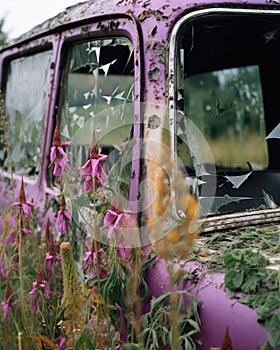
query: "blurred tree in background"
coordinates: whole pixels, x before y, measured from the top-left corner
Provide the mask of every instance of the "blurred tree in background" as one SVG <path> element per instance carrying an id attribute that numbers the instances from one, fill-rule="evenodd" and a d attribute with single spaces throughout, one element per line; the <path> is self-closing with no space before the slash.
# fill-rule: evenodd
<path id="1" fill-rule="evenodd" d="M 4 23 L 4 19 L 0 19 L 0 46 L 1 46 L 7 42 L 8 38 L 7 32 L 6 34 L 3 29 Z"/>

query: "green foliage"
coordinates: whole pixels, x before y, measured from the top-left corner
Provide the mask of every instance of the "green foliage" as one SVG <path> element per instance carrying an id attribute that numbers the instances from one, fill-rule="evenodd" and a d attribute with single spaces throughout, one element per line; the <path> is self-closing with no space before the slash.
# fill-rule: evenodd
<path id="1" fill-rule="evenodd" d="M 186 291 L 180 291 L 178 292 L 168 292 L 163 294 L 156 298 L 154 297 L 151 301 L 151 307 L 149 312 L 143 316 L 143 331 L 141 335 L 146 349 L 152 350 L 157 349 L 161 349 L 168 345 L 172 344 L 172 312 L 175 311 L 176 317 L 176 325 L 178 333 L 180 349 L 192 350 L 196 350 L 196 342 L 192 337 L 200 332 L 200 320 L 198 312 L 200 301 L 194 296 Z M 176 304 L 171 300 L 176 295 Z M 189 300 L 186 307 L 186 299 Z"/>
<path id="2" fill-rule="evenodd" d="M 280 335 L 279 331 L 280 323 L 280 314 L 279 310 L 280 304 L 280 271 L 267 268 L 269 261 L 259 252 L 255 252 L 250 249 L 235 249 L 227 252 L 224 258 L 224 262 L 227 270 L 225 277 L 225 287 L 234 292 L 233 296 L 243 303 L 251 307 L 255 308 L 258 315 L 258 321 L 263 323 L 273 346 L 280 346 Z"/>
<path id="3" fill-rule="evenodd" d="M 280 235 L 279 226 L 266 226 L 262 227 L 251 227 L 215 233 L 200 239 L 200 244 L 204 243 L 201 248 L 197 247 L 198 251 L 194 258 L 200 262 L 200 253 L 208 254 L 207 265 L 209 270 L 215 272 L 220 272 L 225 271 L 225 287 L 228 288 L 228 295 L 256 310 L 258 316 L 258 320 L 264 328 L 267 334 L 269 342 L 265 345 L 264 349 L 272 349 L 269 343 L 273 344 L 279 344 L 279 330 L 280 324 L 279 317 L 280 295 L 280 272 L 276 269 L 279 263 L 280 241 Z M 274 263 L 276 266 L 272 269 Z M 203 261 L 205 264 L 205 257 Z"/>

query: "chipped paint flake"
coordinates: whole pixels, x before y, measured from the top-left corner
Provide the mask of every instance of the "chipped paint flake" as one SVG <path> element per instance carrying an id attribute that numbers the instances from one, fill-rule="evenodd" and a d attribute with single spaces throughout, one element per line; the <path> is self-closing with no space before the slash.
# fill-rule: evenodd
<path id="1" fill-rule="evenodd" d="M 161 123 L 161 122 L 160 118 L 156 115 L 155 114 L 151 116 L 150 116 L 148 120 L 148 128 L 153 129 L 155 129 L 159 127 Z"/>
<path id="2" fill-rule="evenodd" d="M 160 75 L 160 71 L 159 68 L 154 68 L 154 69 L 149 71 L 148 76 L 149 74 L 149 80 L 152 81 L 156 81 L 158 80 Z"/>
<path id="3" fill-rule="evenodd" d="M 143 21 L 147 18 L 148 18 L 152 16 L 152 12 L 148 10 L 146 10 L 142 12 L 138 17 L 139 21 Z"/>
<path id="4" fill-rule="evenodd" d="M 151 31 L 151 35 L 154 36 L 157 32 L 157 26 L 154 26 Z"/>

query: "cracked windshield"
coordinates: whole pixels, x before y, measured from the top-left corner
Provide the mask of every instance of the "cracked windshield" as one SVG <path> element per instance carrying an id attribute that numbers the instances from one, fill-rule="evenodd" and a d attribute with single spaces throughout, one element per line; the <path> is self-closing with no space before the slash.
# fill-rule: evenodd
<path id="1" fill-rule="evenodd" d="M 274 176 L 273 172 L 279 165 L 275 158 L 279 136 L 279 121 L 275 111 L 271 107 L 276 101 L 268 100 L 269 89 L 273 88 L 268 77 L 273 75 L 272 55 L 276 53 L 276 30 L 273 38 L 267 34 L 270 27 L 267 23 L 260 23 L 257 29 L 255 24 L 244 21 L 238 23 L 230 18 L 225 22 L 221 20 L 211 20 L 200 23 L 199 21 L 188 24 L 180 34 L 180 43 L 177 56 L 177 104 L 183 114 L 178 113 L 177 124 L 177 152 L 183 162 L 189 179 L 196 179 L 194 191 L 199 194 L 202 204 L 207 202 L 209 212 L 232 212 L 264 206 L 275 207 L 279 197 L 273 188 Z M 209 146 L 213 159 L 206 155 L 200 141 L 186 131 L 190 121 L 200 131 Z M 212 185 L 215 177 L 216 193 L 211 193 L 209 180 Z"/>

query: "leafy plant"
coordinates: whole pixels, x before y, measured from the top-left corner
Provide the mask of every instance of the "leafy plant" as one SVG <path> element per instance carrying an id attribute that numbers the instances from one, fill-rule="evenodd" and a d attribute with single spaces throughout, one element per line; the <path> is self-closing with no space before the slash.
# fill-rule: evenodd
<path id="1" fill-rule="evenodd" d="M 233 292 L 232 296 L 248 306 L 255 308 L 258 315 L 258 321 L 261 322 L 268 333 L 270 340 L 273 346 L 280 346 L 280 335 L 279 331 L 280 321 L 280 271 L 274 270 L 268 268 L 269 262 L 260 252 L 255 252 L 250 249 L 236 249 L 227 252 L 224 258 L 225 268 L 226 266 L 225 285 L 229 290 Z"/>
<path id="2" fill-rule="evenodd" d="M 176 334 L 178 338 L 177 343 L 178 349 L 195 350 L 196 348 L 196 343 L 192 336 L 200 332 L 200 319 L 198 313 L 198 309 L 201 303 L 195 296 L 185 291 L 180 291 L 178 292 L 167 292 L 156 298 L 154 297 L 151 301 L 151 307 L 149 312 L 143 316 L 143 327 L 144 329 L 141 335 L 143 338 L 143 342 L 145 345 L 145 349 L 163 349 L 174 342 L 173 336 Z M 172 330 L 173 317 L 176 317 L 176 331 Z M 187 307 L 186 304 L 186 299 L 188 299 Z"/>

